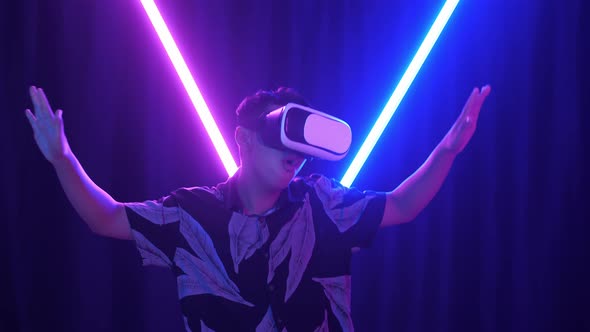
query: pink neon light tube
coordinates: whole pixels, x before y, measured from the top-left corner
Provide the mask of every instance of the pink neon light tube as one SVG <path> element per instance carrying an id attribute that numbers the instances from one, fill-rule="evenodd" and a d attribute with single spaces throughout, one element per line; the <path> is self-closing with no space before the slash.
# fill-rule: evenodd
<path id="1" fill-rule="evenodd" d="M 219 130 L 204 99 L 189 70 L 156 5 L 153 0 L 141 0 L 143 7 L 146 12 L 174 67 L 192 103 L 198 115 L 203 123 L 210 138 L 229 176 L 232 176 L 237 170 L 237 166 L 230 152 L 228 147 Z"/>

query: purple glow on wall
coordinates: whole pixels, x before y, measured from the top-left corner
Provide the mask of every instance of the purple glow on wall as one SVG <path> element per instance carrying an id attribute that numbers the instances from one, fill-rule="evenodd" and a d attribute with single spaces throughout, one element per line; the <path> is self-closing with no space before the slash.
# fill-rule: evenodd
<path id="1" fill-rule="evenodd" d="M 215 148 L 229 176 L 232 176 L 237 170 L 237 165 L 233 158 L 225 141 L 222 136 L 208 107 L 175 42 L 156 5 L 153 0 L 141 0 L 142 5 L 167 53 L 185 89 Z"/>

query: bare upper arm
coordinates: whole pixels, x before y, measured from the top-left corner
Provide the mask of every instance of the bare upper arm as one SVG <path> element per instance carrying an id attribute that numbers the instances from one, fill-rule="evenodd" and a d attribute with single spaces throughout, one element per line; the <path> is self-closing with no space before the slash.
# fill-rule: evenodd
<path id="1" fill-rule="evenodd" d="M 410 220 L 405 220 L 404 216 L 400 207 L 399 202 L 396 198 L 394 192 L 388 192 L 386 195 L 386 200 L 384 212 L 380 227 L 384 227 L 396 225 L 404 223 Z"/>
<path id="2" fill-rule="evenodd" d="M 100 235 L 117 239 L 132 240 L 133 238 L 132 236 L 130 224 L 124 204 L 117 202 L 113 211 L 112 216 L 105 221 L 105 225 L 99 230 L 92 230 L 96 233 Z"/>

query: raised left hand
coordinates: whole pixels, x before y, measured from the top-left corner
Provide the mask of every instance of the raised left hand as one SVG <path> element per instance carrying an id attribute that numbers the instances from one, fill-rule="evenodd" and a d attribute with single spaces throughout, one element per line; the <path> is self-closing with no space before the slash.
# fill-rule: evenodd
<path id="1" fill-rule="evenodd" d="M 491 87 L 487 85 L 480 89 L 478 88 L 474 88 L 465 105 L 460 115 L 449 131 L 442 140 L 441 145 L 450 152 L 456 154 L 461 153 L 474 134 L 481 108 L 486 98 L 491 91 Z"/>

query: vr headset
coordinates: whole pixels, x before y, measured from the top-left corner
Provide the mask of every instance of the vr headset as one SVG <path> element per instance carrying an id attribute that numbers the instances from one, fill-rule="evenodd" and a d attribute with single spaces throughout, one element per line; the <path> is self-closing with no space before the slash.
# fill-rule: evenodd
<path id="1" fill-rule="evenodd" d="M 337 118 L 305 106 L 293 103 L 286 105 L 268 113 L 261 115 L 258 121 L 256 129 L 266 146 L 282 150 L 291 150 L 302 154 L 308 158 L 316 158 L 335 161 L 344 158 L 350 149 L 352 137 L 351 129 L 347 123 Z"/>

